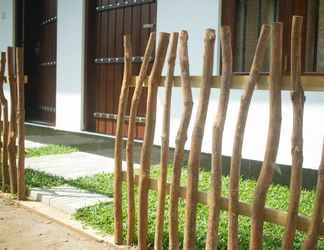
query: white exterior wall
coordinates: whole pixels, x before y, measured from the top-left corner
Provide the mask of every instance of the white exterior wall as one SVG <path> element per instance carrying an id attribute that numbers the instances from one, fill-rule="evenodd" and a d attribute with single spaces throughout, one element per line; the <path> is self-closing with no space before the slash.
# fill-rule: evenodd
<path id="1" fill-rule="evenodd" d="M 71 131 L 79 131 L 83 129 L 83 109 L 84 105 L 83 101 L 84 71 L 84 54 L 85 50 L 84 45 L 85 19 L 85 0 L 76 0 L 70 1 L 62 0 L 58 0 L 57 35 L 57 82 L 56 105 L 56 128 Z"/>
<path id="2" fill-rule="evenodd" d="M 203 33 L 206 28 L 218 28 L 220 21 L 220 3 L 215 0 L 200 1 L 186 0 L 171 1 L 171 0 L 158 1 L 157 16 L 157 31 L 163 31 L 170 32 L 185 29 L 189 31 L 189 45 L 190 67 L 191 75 L 201 75 L 202 69 Z M 324 127 L 324 93 L 306 92 L 304 136 L 304 167 L 317 169 L 319 164 L 321 151 Z M 245 137 L 243 149 L 243 158 L 258 160 L 263 160 L 267 135 L 269 110 L 268 103 L 268 92 L 264 91 L 256 91 L 250 108 L 248 120 L 245 133 Z M 277 163 L 291 165 L 290 145 L 292 126 L 292 107 L 289 93 L 284 91 L 283 95 L 282 108 L 283 114 L 280 146 L 277 159 Z M 234 134 L 240 99 L 242 92 L 241 90 L 232 90 L 223 139 L 223 154 L 231 157 Z M 212 145 L 212 126 L 217 107 L 219 90 L 213 89 L 211 94 L 202 148 L 202 152 L 211 153 Z M 180 88 L 174 88 L 172 100 L 170 142 L 172 147 L 174 147 L 177 130 L 180 122 L 180 118 L 182 107 L 182 102 Z M 164 97 L 164 90 L 160 87 L 158 96 L 156 130 L 154 143 L 160 146 L 161 140 L 162 120 Z M 190 124 L 186 149 L 190 149 L 193 121 L 196 115 L 199 92 L 198 89 L 193 89 L 194 105 L 192 120 Z M 217 74 L 219 65 L 219 50 L 216 50 L 215 57 L 215 74 Z M 217 40 L 218 49 L 219 44 Z M 178 74 L 179 70 L 175 72 Z"/>
<path id="3" fill-rule="evenodd" d="M 6 51 L 8 46 L 14 46 L 15 34 L 14 29 L 15 31 L 15 9 L 14 0 L 0 0 L 0 51 Z M 9 85 L 5 84 L 4 88 L 4 92 L 6 97 L 8 101 L 9 108 L 10 110 L 10 102 L 9 95 L 10 97 L 9 89 Z"/>

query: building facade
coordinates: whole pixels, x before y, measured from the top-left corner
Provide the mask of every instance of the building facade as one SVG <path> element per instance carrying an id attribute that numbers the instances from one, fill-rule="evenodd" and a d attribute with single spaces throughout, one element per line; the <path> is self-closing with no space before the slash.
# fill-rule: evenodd
<path id="1" fill-rule="evenodd" d="M 96 0 L 1 0 L 0 4 L 0 49 L 4 51 L 7 46 L 25 45 L 25 70 L 29 79 L 26 96 L 27 121 L 39 124 L 45 124 L 61 130 L 80 132 L 85 131 L 110 135 L 114 135 L 119 96 L 123 67 L 123 54 L 122 39 L 124 32 L 132 35 L 134 62 L 134 76 L 138 72 L 150 31 L 165 32 L 185 30 L 189 32 L 190 75 L 202 75 L 202 61 L 203 36 L 205 28 L 213 28 L 218 31 L 221 24 L 230 25 L 232 29 L 234 54 L 234 70 L 239 73 L 247 73 L 249 69 L 260 29 L 262 24 L 280 21 L 284 23 L 284 71 L 289 74 L 291 15 L 304 15 L 303 60 L 302 70 L 307 74 L 324 74 L 324 17 L 319 14 L 324 12 L 324 1 L 306 0 L 299 1 L 257 0 L 207 0 L 203 1 L 183 0 L 130 0 L 126 1 Z M 305 155 L 304 168 L 316 168 L 319 163 L 324 124 L 324 93 L 316 92 L 306 92 L 304 137 Z M 243 150 L 243 157 L 249 159 L 262 160 L 264 155 L 268 122 L 268 93 L 264 91 L 256 91 L 250 109 Z M 292 109 L 289 92 L 283 92 L 283 112 L 282 131 L 277 163 L 291 165 L 290 140 L 292 128 Z M 224 137 L 224 155 L 231 155 L 234 132 L 242 90 L 232 90 Z M 212 89 L 203 145 L 203 152 L 210 153 L 212 124 L 217 106 L 218 90 Z M 170 141 L 173 147 L 181 112 L 181 93 L 179 88 L 174 88 L 172 100 L 171 136 Z M 159 88 L 155 144 L 160 144 L 164 90 Z M 137 138 L 142 139 L 144 134 L 145 96 L 145 92 L 140 106 L 139 117 L 137 125 Z M 218 75 L 221 69 L 219 39 L 216 43 L 214 73 Z M 193 94 L 195 103 L 193 117 L 196 112 L 199 89 L 195 88 Z M 269 71 L 269 54 L 262 71 Z M 191 122 L 186 148 L 189 149 L 192 126 Z M 179 74 L 178 65 L 175 74 Z"/>

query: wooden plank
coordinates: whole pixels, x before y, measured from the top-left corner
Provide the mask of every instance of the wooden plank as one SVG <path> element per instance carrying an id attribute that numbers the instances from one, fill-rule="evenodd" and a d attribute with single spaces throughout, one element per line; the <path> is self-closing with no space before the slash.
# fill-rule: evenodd
<path id="1" fill-rule="evenodd" d="M 248 82 L 245 87 L 244 92 L 241 98 L 234 138 L 233 148 L 231 162 L 230 170 L 229 199 L 229 216 L 228 239 L 228 250 L 234 250 L 238 249 L 238 215 L 239 193 L 239 184 L 241 161 L 245 128 L 251 100 L 256 84 L 260 75 L 260 70 L 264 57 L 267 46 L 270 33 L 270 25 L 263 25 L 261 31 L 258 43 L 256 49 L 255 54 L 251 68 Z"/>
<path id="2" fill-rule="evenodd" d="M 280 84 L 282 75 L 282 62 L 283 28 L 282 23 L 273 23 L 271 29 L 272 33 L 271 40 L 271 53 L 270 76 L 271 81 L 270 86 L 269 119 L 269 123 L 265 155 L 260 174 L 256 184 L 254 199 L 252 207 L 253 210 L 251 226 L 250 250 L 257 250 L 262 248 L 263 224 L 264 208 L 268 190 L 271 184 L 275 167 L 276 159 L 279 145 L 281 124 L 281 88 Z"/>
<path id="3" fill-rule="evenodd" d="M 161 142 L 160 172 L 159 188 L 156 216 L 155 241 L 154 246 L 155 250 L 162 250 L 163 234 L 164 219 L 165 201 L 166 194 L 165 189 L 167 178 L 169 150 L 170 119 L 171 113 L 170 115 L 171 105 L 172 91 L 174 71 L 177 52 L 178 38 L 178 33 L 172 33 L 170 38 L 170 42 L 168 51 L 167 70 L 167 76 L 165 84 L 165 96 L 164 100 L 163 123 Z"/>
<path id="4" fill-rule="evenodd" d="M 204 42 L 203 67 L 203 80 L 199 98 L 197 114 L 194 124 L 192 135 L 191 145 L 188 163 L 188 184 L 186 200 L 185 218 L 184 239 L 183 243 L 184 249 L 195 249 L 196 239 L 196 221 L 197 199 L 199 177 L 200 161 L 200 156 L 205 125 L 211 89 L 211 80 L 213 72 L 214 58 L 215 36 L 216 38 L 215 30 L 207 29 L 205 33 Z"/>
<path id="5" fill-rule="evenodd" d="M 116 128 L 115 152 L 114 156 L 115 160 L 114 181 L 114 240 L 116 244 L 122 244 L 123 231 L 122 220 L 122 168 L 123 146 L 123 138 L 124 118 L 126 110 L 128 97 L 129 85 L 131 79 L 132 69 L 132 53 L 131 40 L 129 35 L 125 35 L 124 40 L 124 52 L 125 58 L 124 69 L 124 73 L 121 92 L 119 100 L 118 113 Z"/>
<path id="6" fill-rule="evenodd" d="M 190 79 L 189 64 L 188 51 L 188 31 L 181 31 L 179 38 L 179 58 L 181 77 L 182 82 L 181 86 L 182 98 L 182 105 L 183 109 L 175 143 L 176 144 L 172 163 L 173 167 L 173 172 L 171 182 L 172 184 L 170 192 L 170 199 L 169 222 L 169 250 L 179 250 L 179 238 L 178 234 L 179 214 L 178 208 L 180 183 L 182 162 L 184 157 L 184 151 L 185 143 L 187 139 L 187 134 L 190 121 L 192 115 L 192 111 L 193 105 L 191 88 Z"/>
<path id="7" fill-rule="evenodd" d="M 17 200 L 26 200 L 26 194 L 25 171 L 25 129 L 24 125 L 25 119 L 25 103 L 24 80 L 24 57 L 23 52 L 24 54 L 23 48 L 16 48 L 16 65 L 17 87 L 18 98 L 17 103 L 17 124 L 18 146 L 18 160 L 17 183 Z"/>
<path id="8" fill-rule="evenodd" d="M 296 227 L 296 219 L 298 215 L 298 211 L 301 191 L 302 183 L 303 148 L 303 130 L 304 108 L 305 97 L 301 82 L 301 73 L 302 51 L 302 35 L 303 17 L 299 16 L 294 16 L 293 19 L 291 35 L 291 84 L 293 89 L 291 93 L 291 97 L 293 106 L 293 126 L 291 144 L 291 150 L 292 162 L 290 184 L 290 188 L 288 208 L 287 226 L 283 237 L 282 244 L 282 249 L 293 249 L 293 243 Z"/>
<path id="9" fill-rule="evenodd" d="M 286 226 L 287 212 L 276 209 L 266 207 L 264 215 L 264 221 L 284 227 Z M 310 218 L 302 215 L 297 215 L 297 229 L 303 232 L 307 232 L 310 227 L 311 223 Z M 252 208 L 251 204 L 245 202 L 239 201 L 238 211 L 239 215 L 247 217 L 252 217 Z M 206 205 L 208 204 L 208 193 L 206 192 L 198 191 L 198 195 L 197 199 L 199 203 Z M 148 178 L 148 185 L 149 189 L 154 191 L 158 191 L 158 180 L 152 178 Z M 227 197 L 221 197 L 221 209 L 224 211 L 228 211 L 228 204 L 229 202 Z M 179 197 L 185 200 L 186 196 L 186 187 L 181 186 L 179 190 Z M 320 222 L 319 235 L 324 236 L 324 222 Z M 139 185 L 140 176 L 136 174 L 134 181 L 136 185 Z M 170 185 L 169 181 L 166 185 L 166 193 L 169 194 L 170 192 Z M 127 173 L 123 171 L 123 181 L 127 181 Z"/>
<path id="10" fill-rule="evenodd" d="M 227 112 L 230 94 L 231 82 L 233 71 L 233 64 L 231 36 L 230 26 L 223 26 L 220 31 L 222 54 L 222 80 L 218 102 L 218 108 L 214 119 L 212 137 L 211 182 L 209 200 L 209 207 L 208 226 L 206 244 L 206 250 L 210 250 L 217 249 L 219 220 L 220 216 L 220 203 L 222 188 L 222 148 L 223 134 Z"/>
<path id="11" fill-rule="evenodd" d="M 154 135 L 155 127 L 156 111 L 157 99 L 158 81 L 161 75 L 166 55 L 168 45 L 169 41 L 169 34 L 165 33 L 160 33 L 159 44 L 157 51 L 157 56 L 154 62 L 153 68 L 149 78 L 148 100 L 147 104 L 146 121 L 144 141 L 142 147 L 141 157 L 140 176 L 141 176 L 139 186 L 139 217 L 138 244 L 140 250 L 146 250 L 147 248 L 148 217 L 148 182 L 150 170 L 151 161 L 151 157 Z"/>
<path id="12" fill-rule="evenodd" d="M 323 92 L 324 90 L 324 75 L 311 74 L 301 75 L 301 83 L 304 91 L 308 91 Z M 244 75 L 234 75 L 232 79 L 232 85 L 231 89 L 244 89 L 250 76 Z M 269 90 L 269 86 L 270 78 L 268 75 L 261 75 L 256 84 L 256 90 Z M 286 75 L 282 77 L 281 85 L 283 90 L 292 91 L 290 76 Z M 201 84 L 202 78 L 201 76 L 191 76 L 190 79 L 192 83 L 192 88 L 200 88 Z M 220 88 L 221 76 L 213 76 L 212 81 L 212 88 Z M 174 87 L 181 87 L 181 80 L 180 76 L 174 76 Z M 163 86 L 166 77 L 161 77 L 161 79 L 159 82 L 159 86 Z M 134 85 L 136 80 L 137 76 L 132 77 L 132 85 Z M 144 84 L 147 88 L 147 79 Z"/>

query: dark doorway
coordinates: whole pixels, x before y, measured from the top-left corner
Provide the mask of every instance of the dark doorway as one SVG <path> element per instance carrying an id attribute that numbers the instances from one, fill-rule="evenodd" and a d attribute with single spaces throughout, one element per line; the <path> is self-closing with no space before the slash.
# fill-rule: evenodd
<path id="1" fill-rule="evenodd" d="M 25 50 L 25 73 L 28 77 L 28 83 L 26 86 L 26 120 L 31 122 L 42 123 L 53 126 L 55 122 L 56 94 L 56 67 L 57 27 L 56 23 L 57 19 L 57 0 L 16 0 L 16 46 L 24 46 Z"/>

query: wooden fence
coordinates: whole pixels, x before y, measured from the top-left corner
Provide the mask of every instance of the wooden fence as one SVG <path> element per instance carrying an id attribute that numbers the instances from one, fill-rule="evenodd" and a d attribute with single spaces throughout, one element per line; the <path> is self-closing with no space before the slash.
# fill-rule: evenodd
<path id="1" fill-rule="evenodd" d="M 179 249 L 178 204 L 180 198 L 185 199 L 186 208 L 183 249 L 195 249 L 197 203 L 208 204 L 209 212 L 206 249 L 217 249 L 220 210 L 228 210 L 228 249 L 239 249 L 238 238 L 238 215 L 251 217 L 251 226 L 250 249 L 262 249 L 263 225 L 264 221 L 283 226 L 285 230 L 282 240 L 282 249 L 291 249 L 296 229 L 304 231 L 307 235 L 301 249 L 315 249 L 319 235 L 324 235 L 323 213 L 324 187 L 324 145 L 318 175 L 318 181 L 312 217 L 306 217 L 298 214 L 298 209 L 301 190 L 301 176 L 303 157 L 303 121 L 305 77 L 316 79 L 306 89 L 323 91 L 323 77 L 301 76 L 301 47 L 302 17 L 294 16 L 291 34 L 291 73 L 290 77 L 282 75 L 283 33 L 283 25 L 279 23 L 262 26 L 249 76 L 232 76 L 233 63 L 231 43 L 231 35 L 229 27 L 222 27 L 220 31 L 222 54 L 222 77 L 212 77 L 214 59 L 215 31 L 210 29 L 206 31 L 204 40 L 203 67 L 202 77 L 189 77 L 188 36 L 186 31 L 171 34 L 160 33 L 153 66 L 147 82 L 148 62 L 153 52 L 155 34 L 152 33 L 146 50 L 140 74 L 135 80 L 135 92 L 133 96 L 129 120 L 127 150 L 127 173 L 122 172 L 122 149 L 123 125 L 128 95 L 128 89 L 132 82 L 131 45 L 129 36 L 125 36 L 125 67 L 119 106 L 115 150 L 115 178 L 114 189 L 115 229 L 114 234 L 116 244 L 123 244 L 122 215 L 122 181 L 128 181 L 128 218 L 127 245 L 134 245 L 135 233 L 135 209 L 134 187 L 139 185 L 138 230 L 138 249 L 147 249 L 148 219 L 148 190 L 156 190 L 158 194 L 154 249 L 162 249 L 162 242 L 166 194 L 170 194 L 169 227 L 169 249 Z M 239 201 L 240 190 L 239 183 L 241 159 L 245 127 L 253 93 L 256 88 L 269 90 L 270 100 L 270 113 L 266 149 L 260 175 L 258 179 L 252 204 Z M 279 142 L 281 123 L 281 92 L 284 88 L 291 90 L 293 109 L 293 126 L 291 146 L 292 168 L 288 212 L 265 207 L 266 195 L 272 180 Z M 230 93 L 232 88 L 243 88 L 235 132 L 230 171 L 229 198 L 221 196 L 221 171 L 222 139 Z M 215 116 L 212 139 L 211 185 L 209 193 L 198 191 L 200 156 L 210 92 L 212 87 L 219 87 L 218 109 Z M 172 86 L 181 85 L 183 99 L 183 111 L 177 136 L 174 157 L 172 161 L 173 170 L 171 183 L 167 183 L 166 176 L 169 146 L 170 112 Z M 166 90 L 163 117 L 160 174 L 158 182 L 150 177 L 151 157 L 154 133 L 158 87 L 162 79 Z M 141 155 L 139 176 L 134 174 L 133 159 L 134 124 L 143 85 L 148 85 L 148 90 L 145 135 Z M 180 186 L 181 164 L 184 157 L 184 147 L 192 114 L 193 101 L 191 87 L 200 87 L 200 97 L 198 101 L 198 111 L 194 121 L 188 164 L 188 177 L 187 186 Z M 271 59 L 269 76 L 263 76 L 259 73 L 265 57 L 265 51 L 270 41 L 271 47 Z M 178 50 L 181 73 L 180 78 L 174 76 L 175 59 L 178 43 Z M 161 71 L 167 60 L 167 76 L 161 79 Z"/>
<path id="2" fill-rule="evenodd" d="M 25 115 L 24 85 L 25 83 L 23 49 L 8 47 L 7 53 L 3 52 L 1 54 L 0 77 L 0 107 L 1 128 L 0 132 L 1 170 L 0 176 L 1 178 L 1 188 L 2 192 L 9 192 L 12 194 L 17 195 L 18 200 L 24 200 L 26 197 L 25 172 L 25 131 L 24 127 Z M 10 94 L 10 115 L 8 112 L 8 102 L 4 93 L 4 84 L 9 84 Z"/>

